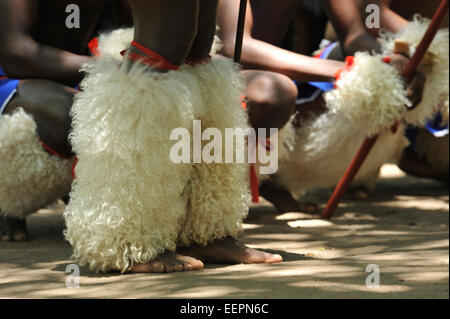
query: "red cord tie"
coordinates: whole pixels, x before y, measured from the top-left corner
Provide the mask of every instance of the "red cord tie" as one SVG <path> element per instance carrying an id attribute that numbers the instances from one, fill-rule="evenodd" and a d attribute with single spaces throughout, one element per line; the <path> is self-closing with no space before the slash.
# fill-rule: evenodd
<path id="1" fill-rule="evenodd" d="M 67 158 L 63 156 L 54 150 L 44 143 L 42 139 L 39 139 L 39 141 L 44 149 L 46 151 L 52 155 L 59 157 L 61 159 L 67 159 Z"/>
<path id="2" fill-rule="evenodd" d="M 122 56 L 126 56 L 130 61 L 137 62 L 150 66 L 165 70 L 179 70 L 179 66 L 173 64 L 168 61 L 163 57 L 155 52 L 152 51 L 144 46 L 140 44 L 135 41 L 132 41 L 131 46 L 141 51 L 143 54 L 138 53 L 134 52 L 128 52 L 128 50 L 123 50 L 121 53 Z"/>
<path id="3" fill-rule="evenodd" d="M 342 68 L 336 71 L 335 75 L 333 76 L 337 79 L 335 80 L 339 80 L 341 77 L 343 72 L 350 71 L 352 68 L 354 64 L 354 56 L 347 56 L 345 60 L 345 66 Z"/>
<path id="4" fill-rule="evenodd" d="M 92 55 L 99 57 L 97 56 L 101 56 L 100 55 L 99 47 L 98 38 L 96 37 L 92 39 L 91 40 L 88 45 L 88 47 Z"/>
<path id="5" fill-rule="evenodd" d="M 250 182 L 252 201 L 254 203 L 258 203 L 259 201 L 259 186 L 258 177 L 256 171 L 256 167 L 254 163 L 251 163 L 250 166 Z"/>

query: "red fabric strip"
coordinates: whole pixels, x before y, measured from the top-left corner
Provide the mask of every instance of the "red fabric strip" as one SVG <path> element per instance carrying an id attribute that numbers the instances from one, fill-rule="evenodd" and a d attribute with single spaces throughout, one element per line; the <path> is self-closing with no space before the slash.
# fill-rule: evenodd
<path id="1" fill-rule="evenodd" d="M 354 64 L 354 57 L 352 56 L 347 56 L 345 60 L 345 64 L 344 68 L 337 70 L 334 76 L 335 76 L 336 80 L 339 80 L 341 76 L 344 71 L 350 71 L 352 68 Z"/>
<path id="2" fill-rule="evenodd" d="M 92 39 L 91 40 L 88 45 L 88 47 L 92 55 L 96 56 L 100 56 L 100 52 L 98 46 L 99 48 L 98 38 L 96 37 Z"/>
<path id="3" fill-rule="evenodd" d="M 44 143 L 42 139 L 39 139 L 40 142 L 45 151 L 62 159 L 66 159 L 67 158 L 61 155 L 57 152 Z"/>
<path id="4" fill-rule="evenodd" d="M 254 203 L 259 203 L 259 191 L 258 178 L 256 172 L 256 167 L 254 163 L 251 163 L 250 166 L 250 185 L 251 189 L 252 201 Z"/>
<path id="5" fill-rule="evenodd" d="M 180 67 L 173 64 L 168 61 L 163 57 L 135 41 L 132 41 L 131 46 L 136 48 L 146 55 L 133 52 L 127 54 L 127 51 L 127 50 L 122 51 L 121 54 L 123 56 L 127 55 L 128 59 L 134 62 L 139 62 L 143 64 L 166 70 L 178 70 Z"/>

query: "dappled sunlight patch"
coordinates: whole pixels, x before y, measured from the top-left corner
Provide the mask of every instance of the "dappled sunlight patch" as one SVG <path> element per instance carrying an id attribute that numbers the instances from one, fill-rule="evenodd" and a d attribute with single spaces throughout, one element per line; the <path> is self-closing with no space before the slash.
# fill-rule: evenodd
<path id="1" fill-rule="evenodd" d="M 246 238 L 251 239 L 256 239 L 270 241 L 276 240 L 287 241 L 295 241 L 297 244 L 297 241 L 304 240 L 310 237 L 312 237 L 311 236 L 307 234 L 295 233 L 283 233 L 285 234 L 279 233 L 281 234 L 255 234 L 247 235 Z"/>
<path id="2" fill-rule="evenodd" d="M 345 213 L 337 217 L 336 220 L 342 221 L 340 220 L 362 221 L 373 221 L 378 222 L 380 219 L 377 217 L 371 214 L 363 214 L 355 212 L 345 212 Z"/>
<path id="3" fill-rule="evenodd" d="M 402 249 L 409 250 L 423 250 L 428 249 L 443 248 L 447 250 L 448 250 L 449 246 L 449 242 L 448 238 L 443 240 L 431 241 L 409 246 Z"/>
<path id="4" fill-rule="evenodd" d="M 431 210 L 432 211 L 441 211 L 448 214 L 449 207 L 447 202 L 431 197 L 419 198 L 411 196 L 403 196 L 397 195 L 399 196 L 395 196 L 396 201 L 388 201 L 373 203 L 375 205 L 381 207 L 389 207 L 410 208 L 414 208 L 423 211 Z"/>
<path id="5" fill-rule="evenodd" d="M 330 227 L 335 225 L 333 222 L 325 220 L 319 219 L 311 219 L 309 220 L 301 220 L 291 221 L 287 223 L 291 228 L 315 228 Z"/>
<path id="6" fill-rule="evenodd" d="M 361 269 L 354 267 L 350 266 L 338 265 L 317 265 L 312 266 L 304 265 L 299 265 L 294 268 L 291 267 L 287 268 L 287 267 L 280 269 L 273 269 L 266 271 L 264 275 L 270 277 L 285 277 L 308 276 L 318 276 L 322 274 L 329 274 L 327 275 L 336 274 L 348 274 L 350 278 L 356 274 L 361 273 Z"/>
<path id="7" fill-rule="evenodd" d="M 396 178 L 401 178 L 406 177 L 406 175 L 403 171 L 399 169 L 397 165 L 393 164 L 386 164 L 382 166 L 380 170 L 380 176 L 383 176 L 381 177 L 387 179 Z"/>
<path id="8" fill-rule="evenodd" d="M 370 246 L 365 246 L 348 249 L 346 249 L 346 255 L 350 256 L 371 254 L 372 255 L 386 250 L 389 247 L 382 245 L 368 245 Z"/>
<path id="9" fill-rule="evenodd" d="M 263 227 L 263 225 L 252 224 L 244 223 L 243 225 L 243 229 L 245 230 L 256 229 Z"/>
<path id="10" fill-rule="evenodd" d="M 207 285 L 209 286 L 198 287 L 182 290 L 184 291 L 175 292 L 170 295 L 171 298 L 215 298 L 226 297 L 235 293 L 239 293 L 240 289 L 228 286 L 217 286 Z"/>
<path id="11" fill-rule="evenodd" d="M 276 220 L 285 221 L 289 220 L 306 219 L 314 219 L 314 217 L 310 215 L 305 213 L 295 212 L 289 212 L 280 215 L 276 217 Z"/>
<path id="12" fill-rule="evenodd" d="M 398 274 L 398 278 L 404 281 L 405 282 L 430 282 L 447 280 L 448 283 L 448 281 L 449 275 L 448 270 L 446 271 L 425 271 L 419 272 Z"/>
<path id="13" fill-rule="evenodd" d="M 353 284 L 340 282 L 328 281 L 320 280 L 322 281 L 309 281 L 293 283 L 288 284 L 291 286 L 306 288 L 318 288 L 326 291 L 335 292 L 352 292 L 357 291 L 361 292 L 382 293 L 391 293 L 406 292 L 411 290 L 411 288 L 407 286 L 399 285 L 385 285 L 381 284 L 379 288 L 368 288 L 363 284 Z M 336 298 L 346 298 L 346 295 L 336 295 Z M 360 280 L 364 283 L 364 279 Z"/>

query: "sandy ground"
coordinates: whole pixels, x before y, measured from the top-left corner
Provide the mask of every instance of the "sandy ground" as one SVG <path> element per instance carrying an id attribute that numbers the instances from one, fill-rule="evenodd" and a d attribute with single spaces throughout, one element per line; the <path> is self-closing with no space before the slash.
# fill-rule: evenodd
<path id="1" fill-rule="evenodd" d="M 96 275 L 81 267 L 80 288 L 66 288 L 66 268 L 70 263 L 71 248 L 62 235 L 64 224 L 62 216 L 63 205 L 59 204 L 29 217 L 28 222 L 31 240 L 25 243 L 0 242 L 0 298 L 226 298 L 449 298 L 449 196 L 448 187 L 435 182 L 406 176 L 394 166 L 386 165 L 376 191 L 368 201 L 345 201 L 333 219 L 329 221 L 321 220 L 314 216 L 297 213 L 279 214 L 265 201 L 252 209 L 240 239 L 251 246 L 279 253 L 284 257 L 284 262 L 276 265 L 207 265 L 203 271 L 171 274 Z M 380 270 L 380 288 L 366 288 L 366 267 L 370 264 L 376 264 Z M 323 205 L 327 201 L 328 191 L 311 192 L 307 197 Z"/>

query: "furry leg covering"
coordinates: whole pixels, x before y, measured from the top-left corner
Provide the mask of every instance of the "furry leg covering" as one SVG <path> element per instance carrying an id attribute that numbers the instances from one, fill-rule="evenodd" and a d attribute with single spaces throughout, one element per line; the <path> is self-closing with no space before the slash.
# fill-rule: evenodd
<path id="1" fill-rule="evenodd" d="M 176 128 L 191 129 L 193 119 L 193 105 L 200 105 L 200 93 L 197 80 L 186 64 L 180 70 L 163 73 L 152 72 L 149 67 L 136 63 L 128 71 L 128 61 L 122 63 L 112 56 L 105 55 L 86 67 L 87 74 L 82 84 L 83 91 L 77 95 L 72 111 L 73 121 L 72 143 L 79 160 L 76 170 L 76 177 L 71 194 L 71 200 L 65 212 L 67 228 L 66 237 L 74 249 L 73 257 L 82 265 L 89 264 L 91 270 L 105 272 L 111 270 L 129 271 L 134 263 L 146 263 L 165 251 L 175 251 L 176 240 L 185 216 L 187 194 L 186 186 L 191 175 L 192 164 L 176 164 L 171 161 L 170 152 L 173 144 L 170 140 L 171 132 Z"/>
<path id="2" fill-rule="evenodd" d="M 206 245 L 216 239 L 222 239 L 228 235 L 235 236 L 241 228 L 242 219 L 247 216 L 250 197 L 249 193 L 248 164 L 240 163 L 225 164 L 223 150 L 222 163 L 206 163 L 194 164 L 192 178 L 189 185 L 189 194 L 187 216 L 178 240 L 181 245 L 187 246 L 194 242 L 200 245 Z M 202 122 L 202 130 L 209 128 L 218 128 L 224 137 L 226 128 L 234 129 L 239 128 L 245 131 L 248 127 L 247 113 L 241 107 L 240 95 L 243 93 L 244 83 L 239 73 L 239 67 L 232 60 L 220 57 L 214 57 L 211 62 L 194 66 L 191 70 L 198 78 L 202 92 L 203 102 L 200 108 L 196 110 L 195 115 Z"/>
<path id="3" fill-rule="evenodd" d="M 68 194 L 72 181 L 71 170 L 72 160 L 64 160 L 46 152 L 39 141 L 34 120 L 20 108 L 12 115 L 5 114 L 0 116 L 0 211 L 9 216 L 22 219 L 28 215 Z"/>
<path id="4" fill-rule="evenodd" d="M 280 159 L 280 168 L 277 177 L 277 181 L 299 196 L 309 189 L 316 187 L 326 188 L 335 186 L 339 181 L 357 150 L 365 137 L 365 133 L 357 128 L 350 120 L 340 115 L 327 112 L 315 118 L 305 121 L 296 131 L 296 138 L 293 151 Z M 408 142 L 404 136 L 404 126 L 402 124 L 394 135 L 388 130 L 383 131 L 374 147 L 355 178 L 354 185 L 363 185 L 369 188 L 373 188 L 380 168 L 385 162 L 399 160 Z"/>
<path id="5" fill-rule="evenodd" d="M 356 52 L 353 68 L 349 71 L 343 72 L 337 83 L 337 89 L 326 94 L 325 98 L 330 111 L 345 116 L 369 136 L 374 136 L 392 125 L 399 120 L 403 120 L 410 124 L 422 126 L 426 120 L 430 119 L 435 112 L 442 110 L 445 119 L 448 119 L 449 73 L 449 40 L 448 29 L 441 29 L 433 41 L 424 59 L 419 67 L 425 74 L 426 78 L 422 102 L 413 111 L 407 111 L 405 105 L 411 106 L 411 102 L 407 98 L 407 93 L 403 85 L 403 81 L 397 71 L 391 66 L 382 61 L 383 55 Z M 394 52 L 396 40 L 402 40 L 409 44 L 410 56 L 414 53 L 429 24 L 429 20 L 417 17 L 405 28 L 401 30 L 396 34 L 384 34 L 382 38 L 383 54 L 388 55 Z"/>
<path id="6" fill-rule="evenodd" d="M 426 120 L 430 119 L 437 111 L 441 111 L 444 116 L 444 121 L 448 121 L 449 81 L 449 33 L 448 28 L 442 28 L 437 34 L 426 54 L 419 68 L 426 75 L 426 79 L 422 101 L 415 109 L 404 113 L 403 118 L 407 123 L 418 126 L 422 126 Z M 409 55 L 412 56 L 429 26 L 430 20 L 416 15 L 410 23 L 396 34 L 386 33 L 382 35 L 382 45 L 384 54 L 391 54 L 394 50 L 396 40 L 402 40 L 409 44 Z"/>

